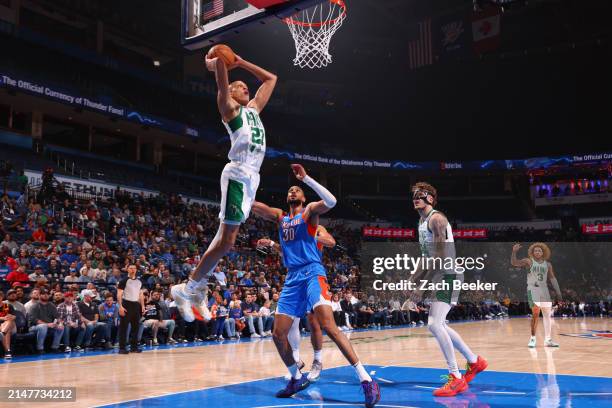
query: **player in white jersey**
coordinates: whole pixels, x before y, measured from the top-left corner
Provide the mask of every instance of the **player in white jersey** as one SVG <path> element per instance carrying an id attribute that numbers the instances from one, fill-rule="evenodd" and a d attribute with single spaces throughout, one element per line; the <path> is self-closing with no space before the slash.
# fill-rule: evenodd
<path id="1" fill-rule="evenodd" d="M 230 136 L 231 146 L 228 156 L 230 161 L 223 170 L 220 178 L 221 192 L 220 226 L 216 234 L 187 283 L 173 286 L 172 295 L 185 321 L 189 322 L 195 319 L 192 306 L 198 309 L 206 291 L 207 276 L 214 270 L 218 262 L 234 245 L 240 226 L 248 217 L 260 182 L 259 171 L 265 156 L 266 144 L 265 130 L 259 115 L 268 102 L 275 87 L 277 79 L 276 75 L 236 55 L 236 62 L 228 68 L 221 59 L 206 57 L 206 68 L 215 74 L 218 89 L 217 102 L 222 121 Z M 247 85 L 241 81 L 228 82 L 228 69 L 241 68 L 249 72 L 262 82 L 255 96 L 251 100 Z"/>
<path id="2" fill-rule="evenodd" d="M 457 304 L 459 293 L 453 289 L 453 280 L 457 279 L 462 280 L 462 276 L 451 269 L 434 269 L 430 270 L 421 270 L 413 275 L 413 280 L 419 282 L 421 277 L 427 276 L 429 281 L 435 283 L 446 282 L 450 285 L 448 290 L 439 290 L 432 293 L 428 322 L 428 328 L 436 339 L 447 362 L 449 373 L 446 384 L 432 392 L 437 397 L 451 397 L 467 390 L 469 384 L 478 373 L 486 369 L 488 364 L 485 359 L 473 353 L 457 332 L 446 324 L 446 317 L 453 305 Z M 444 214 L 434 209 L 437 202 L 437 190 L 428 183 L 418 182 L 412 188 L 414 209 L 420 214 L 419 227 L 419 241 L 423 256 L 427 258 L 455 258 L 455 252 L 452 228 Z M 466 372 L 462 375 L 459 370 L 455 355 L 455 347 L 467 360 Z"/>
<path id="3" fill-rule="evenodd" d="M 518 243 L 512 247 L 511 264 L 514 266 L 528 269 L 527 278 L 527 294 L 529 305 L 532 311 L 531 334 L 528 347 L 532 348 L 536 347 L 536 332 L 541 311 L 543 316 L 545 336 L 545 347 L 559 347 L 559 344 L 553 341 L 551 335 L 551 329 L 552 321 L 551 317 L 552 309 L 552 301 L 548 287 L 549 280 L 560 300 L 561 294 L 559 285 L 554 273 L 552 265 L 549 260 L 551 253 L 550 248 L 544 243 L 539 242 L 531 245 L 528 250 L 528 258 L 517 259 L 517 254 L 521 247 Z"/>

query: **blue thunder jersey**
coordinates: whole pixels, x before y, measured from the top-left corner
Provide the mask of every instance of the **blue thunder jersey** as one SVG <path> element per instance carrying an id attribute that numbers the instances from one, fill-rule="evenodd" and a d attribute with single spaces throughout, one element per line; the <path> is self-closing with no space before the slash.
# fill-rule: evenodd
<path id="1" fill-rule="evenodd" d="M 298 268 L 314 263 L 321 264 L 322 254 L 318 247 L 316 237 L 316 226 L 309 225 L 303 218 L 303 212 L 291 218 L 288 214 L 284 216 L 280 222 L 279 233 L 279 240 L 282 250 L 284 266 L 290 270 Z"/>

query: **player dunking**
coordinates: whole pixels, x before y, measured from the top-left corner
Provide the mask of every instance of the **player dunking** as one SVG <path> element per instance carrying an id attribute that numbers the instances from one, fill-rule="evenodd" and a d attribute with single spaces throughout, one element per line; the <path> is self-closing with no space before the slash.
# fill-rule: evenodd
<path id="1" fill-rule="evenodd" d="M 187 284 L 176 285 L 172 287 L 172 295 L 185 321 L 190 322 L 194 320 L 193 306 L 198 309 L 206 291 L 207 276 L 216 266 L 219 261 L 234 245 L 240 226 L 247 219 L 258 188 L 260 179 L 259 170 L 264 159 L 266 147 L 265 131 L 259 115 L 268 102 L 276 84 L 277 76 L 264 69 L 243 59 L 236 55 L 236 62 L 228 68 L 220 58 L 206 58 L 206 67 L 215 74 L 218 88 L 217 103 L 224 124 L 230 136 L 231 146 L 228 156 L 230 161 L 223 170 L 221 176 L 221 194 L 220 225 L 216 234 L 190 278 Z M 243 81 L 228 82 L 228 69 L 242 68 L 251 73 L 262 82 L 254 98 L 250 99 L 248 86 Z"/>
<path id="2" fill-rule="evenodd" d="M 327 189 L 308 176 L 302 165 L 291 165 L 293 171 L 297 178 L 313 189 L 322 200 L 305 205 L 305 195 L 300 187 L 294 186 L 289 189 L 287 199 L 290 213 L 286 214 L 280 209 L 272 208 L 256 201 L 253 206 L 253 213 L 279 224 L 279 233 L 284 263 L 288 270 L 287 276 L 278 304 L 275 320 L 273 339 L 280 355 L 292 376 L 285 388 L 277 393 L 278 398 L 287 398 L 309 386 L 309 381 L 300 371 L 294 358 L 288 340 L 288 334 L 295 318 L 302 316 L 309 310 L 313 310 L 321 327 L 339 348 L 345 357 L 355 369 L 365 394 L 365 407 L 373 407 L 380 399 L 380 391 L 378 385 L 369 375 L 359 360 L 349 341 L 337 327 L 334 320 L 331 305 L 331 296 L 326 279 L 326 272 L 321 261 L 321 256 L 317 247 L 315 238 L 320 216 L 335 206 L 337 200 Z"/>
<path id="3" fill-rule="evenodd" d="M 548 282 L 549 280 L 559 298 L 561 298 L 561 293 L 559 285 L 554 273 L 552 265 L 549 260 L 551 253 L 550 248 L 544 243 L 533 243 L 528 250 L 528 258 L 517 259 L 516 255 L 522 245 L 516 244 L 512 247 L 511 264 L 516 267 L 528 268 L 527 279 L 527 292 L 529 305 L 532 311 L 531 332 L 531 336 L 527 347 L 536 348 L 536 332 L 541 311 L 543 316 L 545 336 L 545 347 L 559 347 L 559 345 L 552 340 L 551 333 L 551 327 L 552 321 L 551 316 L 552 306 L 552 302 L 548 288 Z"/>
<path id="4" fill-rule="evenodd" d="M 320 324 L 312 310 L 308 310 L 307 315 L 311 335 L 310 338 L 314 353 L 314 357 L 312 365 L 308 375 L 309 382 L 316 382 L 320 377 L 321 372 L 323 368 L 322 352 L 323 336 Z M 299 348 L 301 339 L 300 328 L 301 317 L 296 317 L 288 334 L 288 340 L 291 347 L 294 359 L 297 363 L 299 370 L 303 369 L 305 363 L 301 360 Z M 324 248 L 332 248 L 336 246 L 336 241 L 323 225 L 318 225 L 316 236 L 317 247 L 323 257 Z M 270 247 L 275 250 L 281 251 L 280 245 L 271 240 L 266 238 L 259 239 L 257 245 L 261 247 Z M 292 376 L 289 372 L 285 377 L 286 380 L 290 380 Z"/>
<path id="5" fill-rule="evenodd" d="M 457 332 L 446 324 L 446 317 L 453 305 L 457 304 L 459 292 L 452 289 L 452 281 L 459 277 L 454 270 L 445 270 L 441 271 L 420 271 L 440 276 L 433 280 L 448 282 L 451 289 L 434 292 L 429 312 L 428 327 L 436 339 L 445 358 L 449 369 L 449 374 L 447 383 L 433 392 L 434 396 L 441 397 L 447 397 L 454 396 L 468 389 L 468 383 L 472 381 L 477 374 L 487 368 L 487 361 L 483 358 L 474 354 Z M 444 214 L 434 209 L 437 202 L 437 190 L 428 183 L 418 182 L 412 188 L 414 209 L 419 213 L 420 217 L 418 228 L 420 246 L 424 257 L 455 258 L 454 240 L 451 226 Z M 462 376 L 459 370 L 455 355 L 455 347 L 467 360 L 466 373 Z M 418 282 L 418 273 L 412 278 Z"/>

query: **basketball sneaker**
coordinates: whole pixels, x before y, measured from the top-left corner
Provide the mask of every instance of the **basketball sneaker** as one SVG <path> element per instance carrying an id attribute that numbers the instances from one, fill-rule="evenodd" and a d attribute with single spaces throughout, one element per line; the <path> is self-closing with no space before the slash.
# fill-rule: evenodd
<path id="1" fill-rule="evenodd" d="M 530 341 L 529 339 L 528 347 L 531 348 L 535 348 L 536 346 L 536 338 L 535 336 L 531 336 Z"/>
<path id="2" fill-rule="evenodd" d="M 365 408 L 373 408 L 380 400 L 381 395 L 380 393 L 380 389 L 376 381 L 372 380 L 371 382 L 365 381 L 361 382 L 362 389 L 364 393 L 365 399 Z"/>
<path id="3" fill-rule="evenodd" d="M 467 363 L 466 371 L 463 377 L 468 385 L 472 381 L 477 374 L 483 371 L 488 367 L 488 363 L 485 359 L 478 355 L 477 361 L 474 363 Z"/>
<path id="4" fill-rule="evenodd" d="M 277 392 L 276 395 L 277 398 L 288 398 L 301 391 L 307 388 L 310 384 L 306 376 L 303 376 L 299 379 L 291 378 L 285 388 Z"/>
<path id="5" fill-rule="evenodd" d="M 545 347 L 551 347 L 558 348 L 560 345 L 552 340 L 553 339 L 546 339 L 545 342 Z"/>
<path id="6" fill-rule="evenodd" d="M 468 385 L 465 378 L 457 378 L 451 373 L 447 376 L 443 376 L 441 377 L 448 379 L 445 385 L 433 391 L 433 395 L 437 397 L 449 397 L 454 396 L 467 390 L 468 389 Z"/>
<path id="7" fill-rule="evenodd" d="M 185 322 L 193 322 L 195 319 L 195 315 L 192 309 L 192 301 L 193 294 L 187 293 L 186 288 L 186 283 L 175 285 L 171 288 L 171 293 L 172 297 L 175 301 L 178 309 Z"/>
<path id="8" fill-rule="evenodd" d="M 309 373 L 308 374 L 308 380 L 311 382 L 315 382 L 319 380 L 323 366 L 322 368 L 322 363 L 316 360 L 314 360 Z"/>

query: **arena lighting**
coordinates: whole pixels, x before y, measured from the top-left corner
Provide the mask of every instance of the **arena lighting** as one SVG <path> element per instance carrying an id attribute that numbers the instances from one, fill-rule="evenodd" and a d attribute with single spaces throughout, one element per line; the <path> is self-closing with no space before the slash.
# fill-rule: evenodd
<path id="1" fill-rule="evenodd" d="M 159 60 L 153 60 L 153 64 L 155 67 L 159 67 L 161 65 Z"/>

